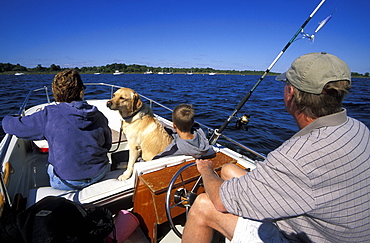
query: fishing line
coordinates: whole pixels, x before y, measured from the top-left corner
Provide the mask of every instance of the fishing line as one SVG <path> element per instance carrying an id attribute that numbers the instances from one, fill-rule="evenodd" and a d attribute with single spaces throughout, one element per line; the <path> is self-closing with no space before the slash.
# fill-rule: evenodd
<path id="1" fill-rule="evenodd" d="M 301 33 L 304 28 L 320 8 L 324 3 L 327 0 L 322 0 L 313 11 L 297 31 L 290 40 L 281 51 L 273 61 L 250 91 L 244 97 L 239 103 L 234 111 L 229 117 L 222 125 L 219 129 L 215 129 L 212 135 L 209 139 L 209 144 L 213 145 L 214 144 L 215 144 L 217 140 L 223 131 L 225 129 L 232 119 L 238 112 L 248 100 L 254 91 L 264 78 L 270 71 L 283 54 L 294 41 L 299 34 Z"/>

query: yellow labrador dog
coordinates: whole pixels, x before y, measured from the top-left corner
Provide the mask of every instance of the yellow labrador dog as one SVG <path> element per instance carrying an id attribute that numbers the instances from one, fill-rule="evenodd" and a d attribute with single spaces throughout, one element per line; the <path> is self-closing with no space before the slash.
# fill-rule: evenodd
<path id="1" fill-rule="evenodd" d="M 171 143 L 172 138 L 166 131 L 160 122 L 154 117 L 150 107 L 149 107 L 141 101 L 139 94 L 130 88 L 121 88 L 114 93 L 112 99 L 107 102 L 107 107 L 113 110 L 118 110 L 123 119 L 123 123 L 122 127 L 123 131 L 126 136 L 129 146 L 129 159 L 127 169 L 118 179 L 121 180 L 126 180 L 132 176 L 135 161 L 141 156 L 142 160 L 149 161 L 156 155 L 164 151 L 164 149 Z"/>

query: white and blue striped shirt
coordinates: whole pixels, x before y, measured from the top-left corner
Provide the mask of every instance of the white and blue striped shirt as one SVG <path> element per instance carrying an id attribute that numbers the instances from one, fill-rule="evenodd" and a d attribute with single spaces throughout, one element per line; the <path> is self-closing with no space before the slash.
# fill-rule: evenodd
<path id="1" fill-rule="evenodd" d="M 255 170 L 238 179 L 234 178 L 223 183 L 220 189 L 221 200 L 228 212 L 247 218 L 258 220 L 272 219 L 289 240 L 302 242 L 368 242 L 370 238 L 370 144 L 369 130 L 362 122 L 346 116 L 346 109 L 341 112 L 320 118 L 301 130 L 277 149 L 268 154 L 267 158 L 264 162 L 260 162 Z"/>

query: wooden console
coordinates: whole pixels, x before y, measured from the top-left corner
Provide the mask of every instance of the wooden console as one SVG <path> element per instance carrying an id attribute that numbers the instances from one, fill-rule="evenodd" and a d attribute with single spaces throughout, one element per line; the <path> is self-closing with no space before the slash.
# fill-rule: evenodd
<path id="1" fill-rule="evenodd" d="M 157 226 L 167 221 L 165 206 L 165 199 L 169 183 L 178 170 L 187 164 L 195 162 L 195 159 L 175 166 L 169 167 L 153 172 L 139 176 L 135 186 L 135 190 L 133 199 L 134 201 L 134 206 L 133 211 L 139 219 L 141 228 L 146 235 L 150 240 L 153 243 L 157 241 Z M 192 166 L 185 170 L 182 174 L 187 190 L 191 190 L 192 186 L 194 185 L 200 174 L 197 170 L 196 166 Z M 222 153 L 217 153 L 215 157 L 210 159 L 213 161 L 215 171 L 219 173 L 223 164 L 230 163 L 236 163 L 236 160 Z M 170 210 L 173 218 L 185 212 L 184 208 L 177 207 Z M 179 177 L 174 186 L 171 195 L 177 188 L 182 187 L 180 178 Z"/>

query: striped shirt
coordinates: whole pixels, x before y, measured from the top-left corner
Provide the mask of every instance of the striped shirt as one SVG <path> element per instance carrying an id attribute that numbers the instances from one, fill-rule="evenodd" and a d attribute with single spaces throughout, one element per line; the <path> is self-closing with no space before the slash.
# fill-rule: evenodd
<path id="1" fill-rule="evenodd" d="M 273 219 L 281 231 L 293 242 L 370 242 L 370 143 L 369 130 L 363 123 L 347 116 L 345 109 L 342 112 L 319 118 L 301 130 L 277 149 L 269 153 L 265 161 L 258 164 L 256 169 L 240 178 L 234 178 L 223 183 L 220 189 L 221 199 L 227 211 L 236 215 L 255 220 Z"/>

